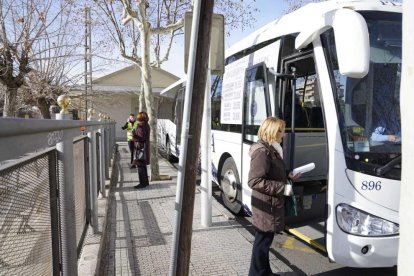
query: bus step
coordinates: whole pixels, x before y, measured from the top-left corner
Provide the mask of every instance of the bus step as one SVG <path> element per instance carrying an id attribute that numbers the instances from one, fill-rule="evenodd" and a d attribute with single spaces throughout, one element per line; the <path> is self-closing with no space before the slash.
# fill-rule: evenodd
<path id="1" fill-rule="evenodd" d="M 294 236 L 300 240 L 321 251 L 326 253 L 325 241 L 324 232 L 325 227 L 324 226 L 324 222 L 316 222 L 301 226 L 297 226 L 295 227 L 286 225 L 284 230 Z"/>

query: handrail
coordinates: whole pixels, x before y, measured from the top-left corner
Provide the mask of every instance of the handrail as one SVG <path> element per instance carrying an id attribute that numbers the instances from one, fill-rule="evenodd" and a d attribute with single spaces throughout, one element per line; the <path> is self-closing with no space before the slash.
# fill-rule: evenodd
<path id="1" fill-rule="evenodd" d="M 2 118 L 0 121 L 0 162 L 12 159 L 18 158 L 28 153 L 37 151 L 45 148 L 52 147 L 66 139 L 72 139 L 85 133 L 98 130 L 109 126 L 113 126 L 116 122 L 96 121 L 84 121 L 62 120 L 46 120 L 28 119 Z"/>

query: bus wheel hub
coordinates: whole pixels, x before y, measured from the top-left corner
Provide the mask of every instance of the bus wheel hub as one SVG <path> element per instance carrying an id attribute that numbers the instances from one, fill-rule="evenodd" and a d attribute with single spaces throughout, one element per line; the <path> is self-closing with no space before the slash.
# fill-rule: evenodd
<path id="1" fill-rule="evenodd" d="M 236 199 L 237 189 L 237 183 L 236 178 L 233 172 L 229 170 L 224 175 L 222 183 L 222 190 L 224 194 L 225 194 L 229 201 L 233 201 Z"/>

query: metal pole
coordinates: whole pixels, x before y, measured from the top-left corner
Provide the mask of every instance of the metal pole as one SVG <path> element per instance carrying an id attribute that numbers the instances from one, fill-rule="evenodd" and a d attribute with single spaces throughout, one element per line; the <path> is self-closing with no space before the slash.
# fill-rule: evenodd
<path id="1" fill-rule="evenodd" d="M 116 136 L 115 125 L 116 127 L 115 123 L 112 123 L 111 128 L 111 142 L 110 146 L 111 150 L 111 158 L 114 158 L 114 154 L 115 148 L 114 149 L 116 142 Z"/>
<path id="2" fill-rule="evenodd" d="M 97 170 L 96 165 L 97 167 L 96 152 L 96 131 L 88 131 L 89 149 L 89 161 L 90 179 L 89 184 L 91 209 L 90 211 L 91 217 L 91 224 L 93 229 L 93 233 L 96 234 L 98 233 L 98 222 L 97 199 Z"/>
<path id="3" fill-rule="evenodd" d="M 75 212 L 75 203 L 73 171 L 74 171 L 73 160 L 73 144 L 72 137 L 68 137 L 56 145 L 58 156 L 59 180 L 60 215 L 61 221 L 61 235 L 62 257 L 62 269 L 63 275 L 77 275 L 77 256 L 76 233 L 75 223 L 76 219 Z"/>
<path id="4" fill-rule="evenodd" d="M 108 179 L 109 179 L 109 175 L 110 157 L 110 140 L 111 138 L 110 127 L 109 125 L 105 125 L 105 163 L 105 178 Z"/>
<path id="5" fill-rule="evenodd" d="M 88 113 L 87 115 L 88 109 L 87 101 L 88 95 L 87 97 L 88 91 L 88 58 L 89 60 L 88 53 L 88 22 L 89 18 L 88 17 L 89 11 L 89 7 L 85 7 L 85 66 L 84 71 L 85 77 L 84 75 L 85 91 L 85 116 L 84 120 L 87 120 Z"/>
<path id="6" fill-rule="evenodd" d="M 102 197 L 106 197 L 105 180 L 105 135 L 104 126 L 101 126 L 103 127 L 99 130 L 100 136 L 99 148 L 100 154 L 99 152 L 100 164 L 100 189 Z"/>
<path id="7" fill-rule="evenodd" d="M 190 115 L 192 97 L 191 93 L 193 86 L 195 65 L 197 45 L 198 29 L 200 14 L 200 0 L 195 0 L 194 3 L 192 26 L 189 55 L 188 70 L 185 94 L 183 115 L 181 137 L 181 141 L 179 161 L 179 168 L 177 176 L 177 181 L 175 207 L 176 205 L 175 212 L 174 226 L 172 240 L 172 245 L 169 276 L 176 276 L 178 250 L 180 227 L 182 208 L 183 187 L 184 183 L 185 172 L 183 169 L 186 162 L 188 139 L 188 130 Z"/>
<path id="8" fill-rule="evenodd" d="M 62 141 L 56 144 L 58 167 L 58 179 L 60 223 L 61 228 L 62 271 L 63 275 L 77 275 L 77 255 L 76 232 L 76 216 L 75 201 L 74 180 L 73 137 L 69 136 L 64 138 Z M 72 120 L 72 115 L 64 112 L 67 107 L 67 101 L 63 100 L 59 105 L 62 109 L 61 113 L 56 115 L 56 120 Z"/>
<path id="9" fill-rule="evenodd" d="M 109 156 L 110 160 L 112 160 L 113 154 L 114 137 L 113 131 L 114 125 L 113 123 L 112 123 L 109 128 L 110 139 L 109 142 Z M 112 163 L 111 164 L 112 166 Z"/>
<path id="10" fill-rule="evenodd" d="M 211 95 L 211 77 L 210 70 L 208 70 L 207 82 L 205 92 L 205 97 L 203 115 L 203 121 L 201 139 L 201 180 L 201 227 L 208 227 L 212 225 L 212 194 L 211 171 Z"/>
<path id="11" fill-rule="evenodd" d="M 194 205 L 197 163 L 186 161 L 188 153 L 190 160 L 196 160 L 198 156 L 200 143 L 200 127 L 202 120 L 199 111 L 203 104 L 208 64 L 211 24 L 214 1 L 203 0 L 199 0 L 194 3 L 191 38 L 190 45 L 190 53 L 188 67 L 187 83 L 185 96 L 183 120 L 183 126 L 181 136 L 181 145 L 179 167 L 177 179 L 177 190 L 176 197 L 175 222 L 173 232 L 173 245 L 171 254 L 170 271 L 170 275 L 177 275 L 184 276 L 189 274 L 189 267 L 191 248 L 192 224 Z M 194 93 L 194 102 L 191 94 Z M 185 209 L 185 213 L 181 214 L 183 209 Z M 190 138 L 192 143 L 187 143 Z M 195 82 L 195 76 L 197 76 L 197 82 Z M 203 11 L 203 16 L 200 15 L 201 11 Z M 199 24 L 201 18 L 203 23 Z"/>
<path id="12" fill-rule="evenodd" d="M 91 37 L 92 37 L 91 30 L 92 32 L 91 25 L 91 13 L 89 8 L 88 15 L 88 46 L 89 54 L 88 52 L 89 68 L 89 79 L 90 93 L 91 95 L 89 96 L 92 96 L 92 88 L 93 90 L 92 83 L 92 52 L 91 48 L 92 44 Z M 93 107 L 93 101 L 91 101 L 91 107 Z"/>
<path id="13" fill-rule="evenodd" d="M 50 190 L 50 194 L 51 226 L 52 234 L 51 232 L 52 242 L 52 249 L 53 271 L 53 275 L 60 275 L 60 253 L 59 238 L 60 234 L 58 224 L 59 226 L 59 222 L 58 193 L 58 176 L 56 168 L 57 161 L 57 157 L 55 152 L 50 152 L 48 158 L 49 156 L 49 172 Z"/>

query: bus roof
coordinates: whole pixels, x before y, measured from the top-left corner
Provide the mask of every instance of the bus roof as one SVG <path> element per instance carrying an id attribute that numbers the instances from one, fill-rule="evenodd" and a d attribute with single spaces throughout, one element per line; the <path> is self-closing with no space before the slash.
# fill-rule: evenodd
<path id="1" fill-rule="evenodd" d="M 390 1 L 370 0 L 333 0 L 323 2 L 307 4 L 301 8 L 281 17 L 281 18 L 273 21 L 252 33 L 226 50 L 226 58 L 257 44 L 288 34 L 300 33 L 305 31 L 320 23 L 324 18 L 325 14 L 331 11 L 344 8 L 355 10 L 368 10 L 381 11 L 402 12 L 402 8 L 401 4 Z"/>
<path id="2" fill-rule="evenodd" d="M 175 98 L 177 93 L 181 87 L 185 86 L 186 81 L 186 77 L 183 77 L 169 86 L 164 89 L 160 92 L 160 96 L 162 97 Z"/>

